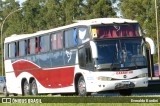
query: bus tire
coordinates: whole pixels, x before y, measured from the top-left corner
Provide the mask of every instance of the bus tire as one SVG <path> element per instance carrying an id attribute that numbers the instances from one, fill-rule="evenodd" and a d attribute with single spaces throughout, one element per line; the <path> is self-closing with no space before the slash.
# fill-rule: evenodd
<path id="1" fill-rule="evenodd" d="M 13 92 L 13 96 L 18 96 L 18 94 L 14 93 Z"/>
<path id="2" fill-rule="evenodd" d="M 86 96 L 90 95 L 90 94 L 86 92 L 86 84 L 83 76 L 81 76 L 78 81 L 77 87 L 78 89 L 78 95 L 81 96 Z"/>
<path id="3" fill-rule="evenodd" d="M 30 85 L 26 79 L 23 84 L 23 96 L 30 95 Z"/>
<path id="4" fill-rule="evenodd" d="M 3 90 L 4 95 L 7 97 L 9 96 L 9 91 L 8 93 L 6 86 Z"/>
<path id="5" fill-rule="evenodd" d="M 132 93 L 133 89 L 121 89 L 123 90 L 119 90 L 120 95 L 123 96 L 130 96 Z"/>
<path id="6" fill-rule="evenodd" d="M 34 95 L 38 95 L 38 90 L 37 85 L 35 80 L 33 80 L 31 84 L 31 94 Z"/>

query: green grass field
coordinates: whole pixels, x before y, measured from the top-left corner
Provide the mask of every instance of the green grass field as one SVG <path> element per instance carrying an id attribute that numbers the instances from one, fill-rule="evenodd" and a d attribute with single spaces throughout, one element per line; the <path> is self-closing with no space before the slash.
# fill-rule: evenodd
<path id="1" fill-rule="evenodd" d="M 160 97 L 138 97 L 128 96 L 108 97 L 76 97 L 78 96 L 72 97 L 68 96 L 70 97 L 63 96 L 59 97 L 50 96 L 52 97 L 40 96 L 35 97 L 31 96 L 27 96 L 29 97 L 9 97 L 7 98 L 12 98 L 12 102 L 13 102 L 13 99 L 15 99 L 15 102 L 20 99 L 22 100 L 37 99 L 41 99 L 42 101 L 42 103 L 37 103 L 37 104 L 32 103 L 1 103 L 0 106 L 159 106 L 160 104 Z M 131 99 L 137 100 L 141 99 L 146 100 L 146 99 L 151 100 L 153 99 L 158 100 L 158 103 L 153 103 L 149 102 L 141 103 L 131 103 Z"/>
<path id="2" fill-rule="evenodd" d="M 160 103 L 148 103 L 150 104 L 146 103 L 46 103 L 44 104 L 0 104 L 2 106 L 159 106 L 160 104 Z"/>

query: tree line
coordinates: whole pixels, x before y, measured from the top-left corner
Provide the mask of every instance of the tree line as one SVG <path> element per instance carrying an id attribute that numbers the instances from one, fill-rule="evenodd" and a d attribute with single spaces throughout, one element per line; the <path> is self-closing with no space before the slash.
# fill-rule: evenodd
<path id="1" fill-rule="evenodd" d="M 155 15 L 155 0 L 26 0 L 24 3 L 20 5 L 18 1 L 12 0 L 0 0 L 0 23 L 3 23 L 2 22 L 7 15 L 17 9 L 21 8 L 21 10 L 16 12 L 9 17 L 8 18 L 5 22 L 3 30 L 4 37 L 9 36 L 12 34 L 32 33 L 40 30 L 44 30 L 73 23 L 73 20 L 79 20 L 95 18 L 112 17 L 119 17 L 117 16 L 116 15 L 116 10 L 119 10 L 122 16 L 122 18 L 126 18 L 138 20 L 140 24 L 142 27 L 144 34 L 156 40 L 156 27 L 155 22 L 156 24 Z M 159 10 L 160 8 L 160 0 L 157 0 L 157 9 Z M 118 7 L 113 7 L 114 2 L 118 2 Z M 160 25 L 160 18 L 158 18 L 159 22 Z M 158 10 L 158 15 L 160 14 L 160 10 L 159 12 Z"/>
<path id="2" fill-rule="evenodd" d="M 22 8 L 21 10 L 13 14 L 6 20 L 3 31 L 5 36 L 8 36 L 15 33 L 17 34 L 26 33 L 32 33 L 40 30 L 44 30 L 73 23 L 73 20 L 89 19 L 93 18 L 104 17 L 116 17 L 116 12 L 115 12 L 113 7 L 112 6 L 112 2 L 109 0 L 27 0 L 21 5 L 17 2 L 14 0 L 6 0 L 4 1 L 0 0 L 0 10 L 1 12 L 0 17 L 1 21 L 11 12 L 17 9 Z"/>
<path id="3" fill-rule="evenodd" d="M 155 0 L 113 0 L 115 1 L 119 1 L 119 8 L 123 17 L 131 19 L 139 20 L 138 21 L 140 24 L 143 30 L 143 33 L 144 35 L 149 37 L 153 39 L 155 43 L 155 44 L 160 43 L 160 42 L 159 42 L 157 42 L 156 27 L 156 23 L 155 6 Z M 159 41 L 160 41 L 160 0 L 157 0 L 157 8 L 156 6 L 157 10 L 158 17 L 159 35 Z M 154 61 L 156 64 L 157 60 L 157 55 L 154 55 Z"/>

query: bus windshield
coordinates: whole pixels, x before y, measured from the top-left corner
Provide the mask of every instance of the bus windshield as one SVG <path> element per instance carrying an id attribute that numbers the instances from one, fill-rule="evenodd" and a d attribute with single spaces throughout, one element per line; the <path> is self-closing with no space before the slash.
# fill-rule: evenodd
<path id="1" fill-rule="evenodd" d="M 123 70 L 128 69 L 143 68 L 147 66 L 146 59 L 144 51 L 144 46 L 142 38 L 135 38 L 133 39 L 118 39 L 95 41 L 97 45 L 98 55 L 98 57 L 96 61 L 97 69 L 100 70 Z"/>
<path id="2" fill-rule="evenodd" d="M 104 25 L 92 26 L 92 33 L 94 38 L 97 39 L 112 38 L 127 37 L 134 37 L 141 36 L 140 33 L 141 35 L 139 24 L 135 23 L 131 23 L 133 24 L 118 24 Z"/>

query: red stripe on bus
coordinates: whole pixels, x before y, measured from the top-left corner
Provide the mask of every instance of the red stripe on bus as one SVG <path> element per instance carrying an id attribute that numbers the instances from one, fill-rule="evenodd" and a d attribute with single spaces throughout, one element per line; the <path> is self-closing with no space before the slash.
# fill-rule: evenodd
<path id="1" fill-rule="evenodd" d="M 21 61 L 16 62 L 12 64 L 14 69 L 15 75 L 16 77 L 20 75 L 21 73 L 26 72 L 30 73 L 34 78 L 38 80 L 38 81 L 43 87 L 48 88 L 60 88 L 65 87 L 72 86 L 74 81 L 74 71 L 75 67 L 69 67 L 49 69 L 45 69 L 45 70 L 36 66 L 36 65 L 30 62 L 21 60 Z"/>

